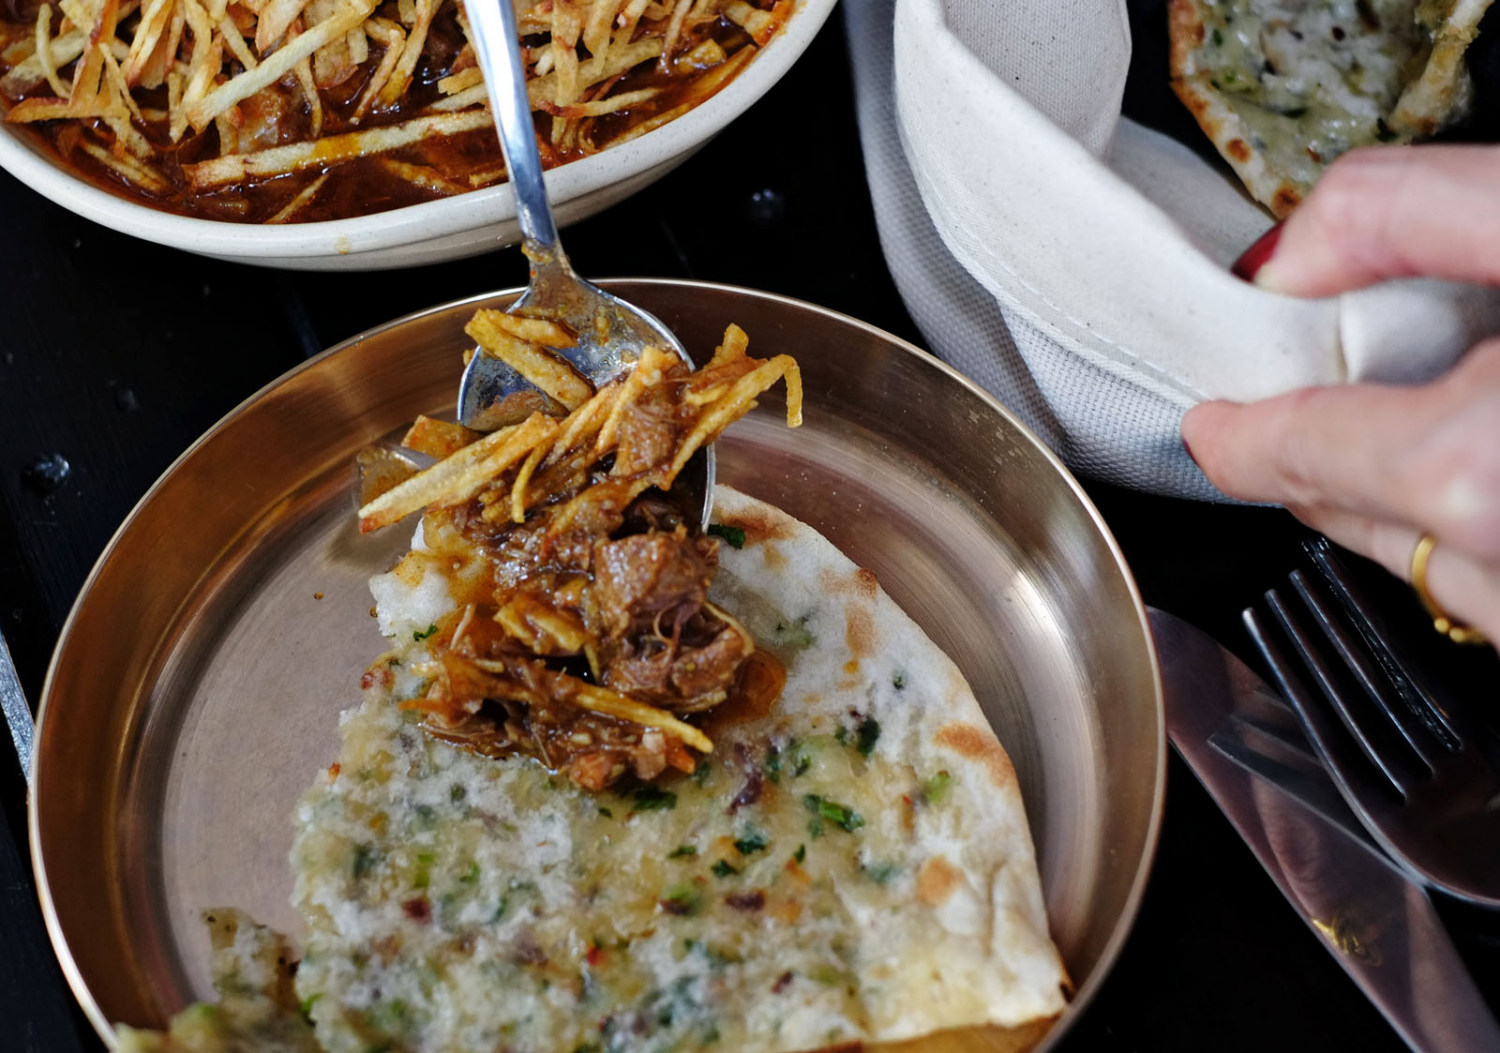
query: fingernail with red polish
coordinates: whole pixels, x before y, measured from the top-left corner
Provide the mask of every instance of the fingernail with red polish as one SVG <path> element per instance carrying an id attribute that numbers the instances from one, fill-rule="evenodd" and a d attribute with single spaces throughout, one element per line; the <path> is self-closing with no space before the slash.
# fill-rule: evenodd
<path id="1" fill-rule="evenodd" d="M 1248 282 L 1253 282 L 1257 274 L 1274 253 L 1275 249 L 1284 225 L 1278 222 L 1252 244 L 1234 263 L 1231 268 L 1231 273 Z"/>

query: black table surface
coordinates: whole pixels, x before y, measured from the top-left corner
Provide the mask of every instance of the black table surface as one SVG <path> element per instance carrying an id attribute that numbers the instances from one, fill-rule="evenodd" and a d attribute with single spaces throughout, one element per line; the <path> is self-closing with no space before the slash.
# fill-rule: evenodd
<path id="1" fill-rule="evenodd" d="M 406 271 L 344 274 L 287 273 L 204 259 L 116 234 L 70 214 L 0 173 L 0 623 L 29 698 L 36 699 L 63 622 L 95 559 L 134 504 L 175 457 L 224 413 L 306 357 L 378 323 L 440 302 L 525 283 L 525 264 L 518 250 Z M 580 274 L 693 278 L 765 289 L 834 308 L 922 345 L 883 263 L 859 149 L 841 21 L 835 17 L 794 70 L 748 113 L 682 167 L 621 205 L 567 229 L 565 241 Z M 1402 1043 L 1294 913 L 1188 771 L 1174 755 L 1159 851 L 1139 919 L 1110 977 L 1062 1044 L 1063 1050 L 1400 1050 Z M 1188 618 L 1243 654 L 1248 650 L 1237 613 L 1291 567 L 1306 531 L 1281 510 L 1202 505 L 1085 483 L 1120 542 L 1147 601 Z M 42 926 L 25 838 L 25 785 L 14 763 L 0 768 L 0 1048 L 53 1053 L 102 1048 L 69 994 Z M 1490 919 L 1448 907 L 1449 927 L 1489 991 L 1496 991 L 1497 929 Z"/>

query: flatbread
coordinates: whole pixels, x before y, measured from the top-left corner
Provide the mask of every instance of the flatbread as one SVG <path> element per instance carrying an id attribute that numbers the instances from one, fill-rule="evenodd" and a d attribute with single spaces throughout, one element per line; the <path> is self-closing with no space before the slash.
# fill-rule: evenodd
<path id="1" fill-rule="evenodd" d="M 1170 63 L 1173 88 L 1254 198 L 1282 219 L 1308 194 L 1327 165 L 1350 148 L 1380 143 L 1405 142 L 1431 135 L 1465 115 L 1473 92 L 1462 58 L 1491 0 L 1332 0 L 1313 4 L 1300 0 L 1169 0 Z"/>
<path id="2" fill-rule="evenodd" d="M 444 613 L 439 583 L 376 579 L 382 622 L 403 644 L 373 667 L 364 701 L 342 720 L 343 750 L 297 808 L 294 899 L 309 927 L 296 989 L 329 1053 L 515 1051 L 801 1050 L 854 1041 L 897 1040 L 960 1025 L 1018 1025 L 1060 1013 L 1066 976 L 1048 932 L 1032 845 L 1014 771 L 958 670 L 876 584 L 813 530 L 765 504 L 721 487 L 716 516 L 742 548 L 725 543 L 712 595 L 786 665 L 786 688 L 769 712 L 714 713 L 707 720 L 715 751 L 692 775 L 669 773 L 653 783 L 592 794 L 525 757 L 487 759 L 424 736 L 400 701 L 422 692 L 424 649 L 415 629 Z"/>
<path id="3" fill-rule="evenodd" d="M 311 1027 L 301 1012 L 293 986 L 295 955 L 286 938 L 234 908 L 218 908 L 205 911 L 201 917 L 209 933 L 212 950 L 210 964 L 214 985 L 220 996 L 216 1004 L 195 1003 L 176 1015 L 165 1032 L 153 1032 L 120 1025 L 116 1031 L 117 1053 L 320 1053 Z"/>
<path id="4" fill-rule="evenodd" d="M 1407 84 L 1389 122 L 1394 131 L 1420 138 L 1432 136 L 1468 110 L 1474 89 L 1464 63 L 1465 53 L 1478 34 L 1480 22 L 1493 0 L 1422 0 L 1416 7 L 1415 16 L 1431 45 L 1420 75 Z"/>

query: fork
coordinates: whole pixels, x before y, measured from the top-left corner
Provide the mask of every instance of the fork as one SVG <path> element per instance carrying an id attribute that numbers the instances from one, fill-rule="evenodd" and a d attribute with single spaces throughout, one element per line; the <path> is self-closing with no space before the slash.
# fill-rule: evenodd
<path id="1" fill-rule="evenodd" d="M 1269 618 L 1253 607 L 1244 611 L 1244 621 L 1305 732 L 1356 817 L 1391 857 L 1425 882 L 1465 901 L 1500 910 L 1500 783 L 1494 738 L 1454 698 L 1443 696 L 1395 645 L 1389 624 L 1373 612 L 1361 589 L 1325 538 L 1306 545 L 1317 578 L 1296 570 L 1289 576 L 1294 598 L 1274 588 L 1264 595 Z"/>

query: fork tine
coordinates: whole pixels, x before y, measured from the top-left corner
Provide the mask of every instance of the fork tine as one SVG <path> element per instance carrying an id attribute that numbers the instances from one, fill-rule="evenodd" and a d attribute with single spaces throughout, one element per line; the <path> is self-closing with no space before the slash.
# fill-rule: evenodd
<path id="1" fill-rule="evenodd" d="M 1310 738 L 1331 765 L 1347 767 L 1353 757 L 1346 745 L 1347 737 L 1352 737 L 1366 761 L 1380 773 L 1391 790 L 1404 799 L 1406 792 L 1404 775 L 1393 769 L 1366 739 L 1361 728 L 1351 720 L 1340 700 L 1338 686 L 1331 670 L 1294 617 L 1277 591 L 1271 590 L 1265 594 L 1266 604 L 1306 668 L 1317 682 L 1322 694 L 1335 709 L 1348 736 L 1337 730 L 1323 708 L 1319 705 L 1253 610 L 1244 612 L 1245 622 L 1285 695 L 1297 711 Z"/>
<path id="2" fill-rule="evenodd" d="M 1439 700 L 1415 681 L 1392 645 L 1384 626 L 1371 615 L 1372 605 L 1364 600 L 1360 589 L 1333 549 L 1333 544 L 1326 538 L 1320 537 L 1304 544 L 1304 548 L 1313 565 L 1339 602 L 1344 613 L 1364 640 L 1372 657 L 1409 710 L 1420 718 L 1424 716 L 1437 725 L 1428 729 L 1449 746 L 1459 748 L 1465 735 L 1460 723 Z"/>
<path id="3" fill-rule="evenodd" d="M 1375 666 L 1375 660 L 1366 648 L 1356 642 L 1327 601 L 1300 571 L 1293 571 L 1290 577 L 1294 588 L 1330 642 L 1370 699 L 1430 772 L 1436 770 L 1444 746 L 1435 742 L 1428 730 L 1399 699 L 1391 698 L 1390 683 Z M 1344 719 L 1364 745 L 1370 741 L 1352 726 L 1357 722 L 1346 706 L 1336 702 Z"/>

